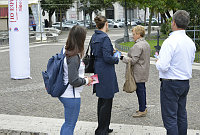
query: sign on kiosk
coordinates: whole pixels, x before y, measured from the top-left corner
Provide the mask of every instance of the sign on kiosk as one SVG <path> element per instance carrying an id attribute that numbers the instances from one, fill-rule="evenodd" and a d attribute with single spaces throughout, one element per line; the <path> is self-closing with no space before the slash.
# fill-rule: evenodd
<path id="1" fill-rule="evenodd" d="M 30 78 L 30 66 L 29 47 L 29 21 L 28 4 L 28 0 L 8 0 L 8 4 L 9 28 L 9 34 L 10 58 L 10 66 L 11 78 L 16 79 L 23 79 Z"/>

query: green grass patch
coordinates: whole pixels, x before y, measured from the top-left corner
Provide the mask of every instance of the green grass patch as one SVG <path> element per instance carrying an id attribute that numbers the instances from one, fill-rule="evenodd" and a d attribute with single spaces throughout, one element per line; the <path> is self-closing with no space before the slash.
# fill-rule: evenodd
<path id="1" fill-rule="evenodd" d="M 149 44 L 151 48 L 151 50 L 156 49 L 153 47 L 157 45 L 157 40 L 146 40 Z M 124 43 L 120 43 L 120 45 L 127 46 L 127 47 L 131 47 L 136 43 L 134 42 L 128 42 Z M 164 41 L 165 40 L 159 40 L 159 45 L 161 46 Z"/>

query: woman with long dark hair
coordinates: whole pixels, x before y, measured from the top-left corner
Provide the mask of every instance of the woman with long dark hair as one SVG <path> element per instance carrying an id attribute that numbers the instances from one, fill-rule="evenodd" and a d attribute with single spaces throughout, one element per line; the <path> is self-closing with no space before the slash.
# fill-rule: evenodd
<path id="1" fill-rule="evenodd" d="M 96 30 L 91 39 L 91 47 L 92 52 L 95 57 L 94 71 L 96 75 L 98 73 L 99 83 L 94 85 L 93 89 L 96 94 L 98 98 L 97 114 L 98 116 L 98 126 L 95 132 L 95 135 L 107 135 L 107 134 L 112 132 L 113 130 L 109 128 L 111 116 L 112 102 L 113 102 L 114 94 L 118 92 L 118 86 L 117 79 L 115 71 L 115 64 L 118 64 L 119 60 L 118 58 L 113 56 L 114 52 L 114 50 L 110 39 L 106 33 L 108 30 L 108 23 L 106 17 L 102 16 L 96 16 L 94 20 L 98 29 L 99 30 Z"/>
<path id="2" fill-rule="evenodd" d="M 60 135 L 73 135 L 75 126 L 79 115 L 80 109 L 81 98 L 80 97 L 80 93 L 82 90 L 84 85 L 90 84 L 93 80 L 89 77 L 84 77 L 84 72 L 85 66 L 81 60 L 84 52 L 84 44 L 86 36 L 86 31 L 83 27 L 79 26 L 74 26 L 70 31 L 68 37 L 65 48 L 65 51 L 66 57 L 64 61 L 64 80 L 65 84 L 69 83 L 68 87 L 67 88 L 63 94 L 59 98 L 59 99 L 63 104 L 64 107 L 65 121 L 61 128 Z"/>

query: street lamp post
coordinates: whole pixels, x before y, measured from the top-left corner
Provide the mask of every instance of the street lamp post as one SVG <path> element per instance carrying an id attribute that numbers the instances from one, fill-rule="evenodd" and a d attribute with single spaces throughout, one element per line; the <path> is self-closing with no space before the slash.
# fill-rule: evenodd
<path id="1" fill-rule="evenodd" d="M 159 37 L 160 39 L 159 28 L 157 31 L 157 45 L 153 47 L 156 49 L 156 52 L 160 52 L 159 51 L 161 47 L 159 45 Z"/>
<path id="2" fill-rule="evenodd" d="M 126 0 L 125 1 L 125 25 L 124 38 L 124 42 L 129 42 L 129 36 L 128 32 L 127 19 L 127 5 Z"/>
<path id="3" fill-rule="evenodd" d="M 86 20 L 85 9 L 86 7 L 84 5 L 83 9 L 84 21 L 84 28 L 86 25 Z"/>
<path id="4" fill-rule="evenodd" d="M 42 42 L 42 26 L 41 13 L 41 0 L 38 0 L 38 12 L 39 16 L 38 14 L 39 20 L 39 25 L 38 23 L 39 27 L 38 27 L 40 30 L 40 39 Z"/>

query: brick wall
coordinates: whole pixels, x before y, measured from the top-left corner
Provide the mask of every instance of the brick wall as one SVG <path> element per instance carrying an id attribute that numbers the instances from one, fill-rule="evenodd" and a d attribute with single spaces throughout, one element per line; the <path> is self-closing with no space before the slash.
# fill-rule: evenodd
<path id="1" fill-rule="evenodd" d="M 7 19 L 1 19 L 0 17 L 0 31 L 3 30 L 8 30 L 7 25 Z"/>

